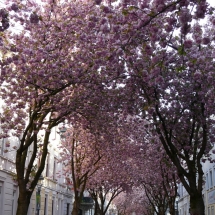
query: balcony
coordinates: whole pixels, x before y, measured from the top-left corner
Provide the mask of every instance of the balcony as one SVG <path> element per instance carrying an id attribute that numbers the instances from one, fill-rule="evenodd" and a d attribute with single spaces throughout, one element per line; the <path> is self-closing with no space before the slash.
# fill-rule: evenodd
<path id="1" fill-rule="evenodd" d="M 82 199 L 82 203 L 80 204 L 85 205 L 93 205 L 94 203 L 93 199 L 90 197 L 83 197 Z"/>
<path id="2" fill-rule="evenodd" d="M 83 211 L 87 211 L 93 208 L 94 204 L 94 202 L 92 198 L 90 197 L 83 197 L 82 200 L 80 209 Z"/>
<path id="3" fill-rule="evenodd" d="M 14 161 L 6 157 L 0 155 L 0 170 L 3 170 L 9 172 L 14 173 L 16 172 L 15 163 Z"/>

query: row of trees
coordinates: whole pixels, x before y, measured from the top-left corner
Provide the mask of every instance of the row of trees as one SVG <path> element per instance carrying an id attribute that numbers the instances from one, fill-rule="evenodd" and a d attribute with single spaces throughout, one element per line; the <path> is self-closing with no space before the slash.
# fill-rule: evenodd
<path id="1" fill-rule="evenodd" d="M 145 211 L 145 214 L 155 212 L 161 215 L 166 213 L 167 209 L 173 214 L 175 214 L 175 200 L 177 193 L 177 186 L 178 178 L 176 175 L 176 170 L 162 149 L 161 145 L 155 144 L 126 141 L 130 137 L 125 135 L 129 130 L 133 136 L 135 133 L 135 129 L 127 129 L 131 126 L 130 121 L 128 126 L 124 125 L 123 128 L 123 136 L 119 133 L 122 131 L 118 130 L 118 136 L 123 137 L 119 140 L 108 142 L 103 137 L 102 133 L 93 133 L 94 129 L 87 128 L 83 127 L 80 123 L 76 124 L 68 125 L 66 133 L 61 136 L 62 140 L 61 151 L 60 155 L 65 166 L 64 173 L 68 183 L 74 192 L 75 200 L 73 204 L 73 215 L 77 215 L 83 198 L 83 193 L 87 190 L 95 202 L 95 214 L 103 215 L 107 213 L 109 206 L 113 203 L 121 210 L 121 204 L 126 204 L 127 209 L 125 215 L 132 211 L 138 214 L 145 208 L 150 210 Z M 128 197 L 130 204 L 124 203 Z"/>
<path id="2" fill-rule="evenodd" d="M 154 185 L 149 183 L 151 179 L 140 165 L 145 162 L 161 167 L 159 173 L 167 182 L 168 186 L 159 183 L 165 193 L 158 193 L 166 196 L 170 208 L 175 196 L 175 180 L 179 178 L 190 196 L 191 215 L 204 214 L 204 203 L 202 197 L 203 176 L 202 160 L 211 159 L 209 154 L 214 142 L 214 60 L 214 24 L 213 10 L 205 0 L 198 1 L 190 0 L 124 0 L 114 2 L 110 0 L 102 1 L 53 1 L 45 0 L 41 2 L 12 0 L 6 3 L 7 19 L 11 22 L 11 27 L 4 28 L 1 37 L 1 73 L 0 80 L 1 88 L 0 95 L 5 104 L 1 112 L 1 138 L 11 135 L 18 137 L 20 142 L 16 155 L 16 167 L 19 192 L 17 215 L 27 214 L 29 201 L 44 167 L 48 150 L 50 132 L 52 128 L 67 120 L 73 125 L 78 125 L 90 133 L 82 136 L 89 139 L 88 143 L 94 144 L 98 157 L 94 157 L 92 161 L 96 169 L 100 162 L 113 164 L 109 170 L 114 176 L 117 171 L 125 170 L 125 178 L 130 176 L 127 169 L 134 171 L 127 186 L 140 183 L 149 198 Z M 94 171 L 86 168 L 78 178 L 72 178 L 73 185 L 77 187 L 76 202 L 80 196 L 78 192 L 86 186 L 85 177 L 89 177 Z M 33 178 L 31 173 L 38 155 L 38 135 L 42 130 L 45 134 L 42 148 L 41 161 Z M 150 162 L 150 156 L 144 157 L 149 145 L 153 150 L 154 162 Z M 29 163 L 25 162 L 31 146 L 34 146 Z M 81 140 L 80 151 L 89 149 Z M 200 20 L 207 17 L 207 24 L 202 27 Z M 175 169 L 169 176 L 167 173 L 167 167 Z M 72 172 L 76 168 L 71 160 Z M 108 174 L 105 182 L 111 183 Z M 101 144 L 106 153 L 100 151 Z M 92 188 L 91 193 L 93 197 L 95 192 Z M 102 175 L 101 170 L 95 172 Z M 71 139 L 70 144 L 76 143 Z M 129 158 L 124 161 L 123 156 Z M 70 131 L 73 138 L 74 132 Z M 174 190 L 170 195 L 170 190 Z"/>

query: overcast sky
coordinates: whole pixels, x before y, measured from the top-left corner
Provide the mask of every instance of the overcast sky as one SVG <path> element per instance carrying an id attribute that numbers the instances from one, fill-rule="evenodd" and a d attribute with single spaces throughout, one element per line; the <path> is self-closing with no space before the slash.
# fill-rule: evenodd
<path id="1" fill-rule="evenodd" d="M 213 6 L 215 6 L 215 1 L 213 0 L 206 0 Z"/>

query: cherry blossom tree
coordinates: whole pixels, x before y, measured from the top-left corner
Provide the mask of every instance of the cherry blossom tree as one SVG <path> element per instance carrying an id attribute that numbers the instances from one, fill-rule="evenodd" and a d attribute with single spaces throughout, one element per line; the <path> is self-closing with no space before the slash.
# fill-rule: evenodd
<path id="1" fill-rule="evenodd" d="M 170 0 L 137 1 L 131 0 L 125 0 L 113 3 L 109 1 L 53 1 L 45 0 L 40 3 L 32 0 L 24 1 L 13 0 L 6 2 L 6 10 L 11 12 L 3 16 L 3 21 L 9 19 L 20 26 L 18 34 L 3 24 L 5 37 L 2 37 L 1 57 L 0 95 L 4 105 L 1 115 L 2 137 L 13 135 L 19 138 L 20 144 L 17 150 L 16 161 L 17 180 L 19 188 L 19 193 L 17 215 L 26 215 L 31 195 L 44 168 L 51 129 L 72 115 L 81 114 L 90 116 L 96 114 L 97 104 L 108 103 L 99 96 L 105 96 L 99 91 L 118 89 L 122 97 L 128 98 L 128 103 L 124 102 L 126 110 L 131 114 L 135 106 L 135 114 L 147 118 L 149 122 L 154 122 L 155 132 L 160 139 L 173 163 L 177 166 L 181 180 L 194 202 L 191 202 L 191 212 L 198 214 L 194 205 L 204 205 L 200 195 L 202 188 L 201 158 L 209 148 L 207 142 L 212 142 L 211 127 L 213 111 L 213 76 L 210 72 L 213 67 L 212 61 L 213 51 L 212 35 L 213 29 L 208 27 L 203 33 L 198 23 L 191 29 L 191 21 L 204 17 L 206 13 L 211 13 L 206 1 Z M 194 185 L 194 175 L 187 175 L 187 171 L 200 174 L 198 187 Z M 31 175 L 35 159 L 40 159 L 40 163 L 33 177 Z M 27 165 L 26 159 L 31 146 L 34 150 Z M 187 166 L 181 164 L 179 158 L 172 155 L 178 155 L 187 162 Z M 41 141 L 38 135 L 41 130 L 45 137 Z M 180 30 L 180 37 L 174 35 L 174 30 Z M 177 138 L 178 133 L 183 133 L 185 139 Z M 38 148 L 38 142 L 42 141 L 42 148 Z M 189 184 L 195 187 L 189 187 L 184 177 L 188 179 Z M 198 171 L 190 168 L 197 165 Z M 200 141 L 203 147 L 198 147 Z M 118 106 L 122 109 L 122 102 Z M 199 83 L 201 77 L 203 82 Z"/>
<path id="2" fill-rule="evenodd" d="M 151 141 L 161 142 L 172 163 L 176 166 L 179 178 L 190 195 L 190 200 L 191 214 L 204 214 L 204 203 L 202 197 L 203 175 L 202 166 L 201 162 L 206 158 L 210 158 L 209 152 L 213 145 L 214 139 L 214 92 L 213 88 L 215 80 L 211 71 L 215 68 L 213 60 L 214 54 L 213 32 L 214 20 L 213 16 L 209 17 L 210 19 L 205 27 L 201 26 L 199 19 L 205 18 L 206 14 L 210 15 L 214 12 L 208 5 L 206 1 L 201 1 L 196 4 L 192 1 L 184 1 L 172 2 L 167 6 L 167 2 L 159 1 L 153 2 L 152 7 L 156 4 L 157 8 L 148 8 L 149 2 L 145 1 L 141 7 L 138 1 L 127 1 L 121 5 L 126 19 L 123 26 L 123 30 L 126 34 L 119 34 L 118 39 L 121 43 L 120 49 L 121 55 L 120 59 L 124 62 L 124 70 L 118 70 L 122 77 L 126 77 L 121 83 L 124 87 L 125 93 L 124 97 L 127 97 L 125 104 L 126 109 L 125 114 L 133 114 L 141 116 L 149 122 L 149 128 L 154 136 Z M 148 142 L 148 137 L 141 136 Z M 164 10 L 168 13 L 159 13 Z"/>
<path id="3" fill-rule="evenodd" d="M 74 199 L 72 215 L 77 215 L 82 201 L 84 191 L 86 190 L 86 185 L 90 177 L 92 177 L 99 168 L 101 168 L 100 163 L 102 159 L 102 154 L 100 151 L 96 136 L 92 134 L 89 130 L 83 128 L 83 126 L 79 123 L 73 124 L 72 127 L 69 127 L 64 135 L 62 142 L 61 151 L 61 156 L 63 161 L 65 165 L 64 173 L 66 177 L 67 181 L 71 188 L 74 192 Z"/>
<path id="4" fill-rule="evenodd" d="M 148 205 L 147 208 L 151 210 L 144 212 L 148 213 L 152 210 L 158 214 L 165 214 L 168 208 L 171 214 L 175 214 L 175 200 L 177 193 L 177 183 L 178 179 L 176 169 L 170 160 L 166 156 L 166 154 L 160 143 L 150 143 L 143 145 L 134 153 L 133 157 L 128 158 L 128 160 L 131 160 L 132 164 L 129 168 L 132 173 L 129 177 L 133 176 L 132 177 L 132 184 L 130 183 L 131 190 L 138 190 L 138 193 L 143 197 L 133 201 L 136 202 L 144 201 L 140 204 Z M 139 130 L 135 131 L 137 129 L 132 130 L 133 138 L 138 135 Z M 144 209 L 140 207 L 138 214 L 144 211 Z M 146 134 L 149 141 L 150 140 L 150 136 Z M 124 153 L 124 157 L 129 154 L 128 153 Z M 130 120 L 129 123 L 133 128 L 133 123 L 132 125 Z M 121 167 L 121 168 L 123 172 L 123 167 Z M 126 172 L 128 175 L 128 170 Z"/>
<path id="5" fill-rule="evenodd" d="M 128 117 L 124 118 L 123 115 L 117 115 L 116 124 L 112 124 L 112 126 L 115 125 L 115 132 L 111 134 L 113 138 L 106 139 L 113 142 L 106 142 L 106 145 L 102 147 L 104 151 L 103 161 L 101 167 L 93 176 L 89 178 L 86 187 L 91 196 L 95 202 L 95 213 L 104 214 L 108 211 L 108 209 L 113 202 L 115 198 L 123 192 L 129 193 L 135 183 L 139 182 L 140 177 L 140 173 L 143 175 L 140 169 L 137 171 L 144 156 L 142 152 L 143 147 L 142 142 L 134 138 L 136 137 L 141 130 L 140 123 L 137 123 L 136 118 Z M 138 121 L 142 121 L 140 117 Z M 136 122 L 136 125 L 132 122 Z"/>
<path id="6" fill-rule="evenodd" d="M 181 29 L 180 35 L 166 37 L 166 40 L 160 41 L 160 45 L 156 42 L 147 43 L 146 41 L 139 42 L 135 49 L 136 53 L 134 51 L 129 55 L 127 50 L 124 55 L 127 59 L 128 77 L 125 81 L 126 85 L 125 90 L 128 97 L 127 108 L 127 112 L 138 114 L 147 119 L 150 125 L 148 127 L 154 135 L 152 141 L 161 142 L 166 152 L 172 163 L 176 166 L 179 178 L 190 196 L 190 202 L 191 214 L 204 214 L 204 203 L 202 198 L 203 178 L 202 161 L 208 159 L 212 161 L 210 157 L 210 151 L 213 146 L 214 140 L 214 92 L 213 88 L 215 80 L 211 71 L 215 68 L 213 60 L 214 53 L 212 30 L 208 25 L 204 30 L 197 21 L 194 25 L 191 31 L 189 27 L 189 20 L 185 29 Z"/>
<path id="7" fill-rule="evenodd" d="M 175 214 L 175 201 L 177 194 L 177 183 L 179 183 L 176 168 L 166 154 L 164 149 L 163 149 L 161 144 L 157 143 L 149 143 L 147 146 L 145 151 L 143 152 L 145 159 L 143 159 L 141 167 L 139 167 L 139 176 L 142 178 L 138 180 L 142 182 L 138 186 L 142 187 L 143 191 L 152 207 L 157 214 L 165 214 L 167 209 L 169 210 L 170 214 Z"/>
<path id="8" fill-rule="evenodd" d="M 67 184 L 74 190 L 75 198 L 73 205 L 73 210 L 72 214 L 78 214 L 84 191 L 87 190 L 91 195 L 95 202 L 96 208 L 97 208 L 96 213 L 105 214 L 114 198 L 123 191 L 128 190 L 132 182 L 131 175 L 133 174 L 132 169 L 132 162 L 126 162 L 126 160 L 130 158 L 124 155 L 133 155 L 138 152 L 131 153 L 131 147 L 135 148 L 134 146 L 126 147 L 127 141 L 123 146 L 123 141 L 119 142 L 120 133 L 112 115 L 106 111 L 105 115 L 101 109 L 103 120 L 98 122 L 96 119 L 100 116 L 99 110 L 96 114 L 96 118 L 86 121 L 85 117 L 79 118 L 79 123 L 73 120 L 71 126 L 67 128 L 67 132 L 62 137 L 61 156 L 65 166 L 65 170 L 64 170 L 67 180 Z M 111 133 L 106 130 L 111 126 L 115 128 L 109 129 Z M 101 126 L 100 122 L 105 123 L 105 125 Z"/>
<path id="9" fill-rule="evenodd" d="M 124 215 L 128 214 L 127 210 L 128 210 L 131 200 L 130 202 L 130 198 L 128 198 L 128 194 L 127 194 L 123 192 L 117 196 L 113 201 L 113 203 L 116 207 L 117 213 L 120 215 Z"/>
<path id="10" fill-rule="evenodd" d="M 123 187 L 121 186 L 110 188 L 110 185 L 108 184 L 106 184 L 106 186 L 104 185 L 100 187 L 97 186 L 97 188 L 89 189 L 88 190 L 95 203 L 95 209 L 94 214 L 96 214 L 103 215 L 107 213 L 109 208 L 111 204 L 115 197 L 116 198 L 122 191 L 123 193 Z M 109 190 L 108 188 L 109 186 Z"/>
<path id="11" fill-rule="evenodd" d="M 214 120 L 214 90 L 213 92 L 214 80 L 213 75 L 211 72 L 214 68 L 213 58 L 214 54 L 213 39 L 213 30 L 214 20 L 211 16 L 209 24 L 203 29 L 198 20 L 213 12 L 208 6 L 206 1 L 202 1 L 197 4 L 191 1 L 179 1 L 177 6 L 175 2 L 168 6 L 159 1 L 153 2 L 158 8 L 149 15 L 147 5 L 150 2 L 144 2 L 145 13 L 141 13 L 139 2 L 129 1 L 128 4 L 121 5 L 126 19 L 123 26 L 123 30 L 128 34 L 119 34 L 117 41 L 120 41 L 121 60 L 125 65 L 124 70 L 118 70 L 122 77 L 126 77 L 121 83 L 125 85 L 125 97 L 127 97 L 126 108 L 127 113 L 141 116 L 149 122 L 149 128 L 154 136 L 151 141 L 161 142 L 172 163 L 176 166 L 179 177 L 186 189 L 190 195 L 191 214 L 204 214 L 204 205 L 202 197 L 203 175 L 202 166 L 201 162 L 210 156 L 209 152 L 214 141 L 214 130 L 213 126 Z M 159 13 L 158 11 L 168 10 L 168 13 Z M 142 136 L 148 142 L 147 137 Z M 193 10 L 189 10 L 190 6 Z"/>
<path id="12" fill-rule="evenodd" d="M 98 80 L 99 76 L 96 69 L 92 67 L 92 61 L 94 48 L 89 46 L 95 38 L 94 34 L 88 34 L 92 36 L 81 40 L 76 39 L 81 36 L 82 32 L 89 32 L 90 26 L 86 25 L 89 12 L 95 9 L 95 3 L 77 2 L 49 4 L 38 4 L 34 1 L 16 2 L 9 1 L 8 6 L 9 8 L 17 6 L 17 12 L 10 14 L 10 18 L 20 25 L 19 32 L 7 31 L 4 32 L 6 36 L 3 41 L 1 67 L 1 74 L 0 78 L 1 90 L 0 94 L 4 104 L 1 113 L 1 137 L 6 137 L 10 135 L 18 137 L 20 143 L 16 153 L 16 163 L 17 181 L 19 188 L 19 193 L 17 215 L 26 215 L 31 197 L 40 176 L 43 171 L 48 150 L 49 138 L 51 129 L 64 121 L 68 115 L 69 116 L 83 113 L 85 111 L 96 111 L 91 106 L 89 99 L 94 99 L 93 105 L 95 105 L 95 97 L 93 91 L 99 90 Z M 35 160 L 40 159 L 39 166 L 35 167 Z M 83 46 L 86 50 L 86 54 L 84 54 Z M 45 137 L 39 138 L 41 134 Z M 28 155 L 30 162 L 27 162 Z M 28 152 L 32 150 L 32 155 Z"/>
<path id="13" fill-rule="evenodd" d="M 128 215 L 133 213 L 137 214 L 152 215 L 154 214 L 154 210 L 147 198 L 143 190 L 144 189 L 134 188 L 131 192 L 127 193 L 122 193 L 118 196 L 115 198 L 113 202 L 116 207 L 118 214 L 123 215 Z"/>
<path id="14" fill-rule="evenodd" d="M 107 153 L 105 153 L 105 164 L 103 161 L 103 164 L 99 170 L 89 179 L 86 187 L 91 196 L 94 200 L 95 204 L 95 214 L 99 214 L 102 215 L 106 214 L 109 208 L 113 201 L 120 193 L 128 191 L 132 185 L 128 167 L 125 171 L 125 165 L 127 168 L 127 166 L 123 161 L 121 164 L 118 160 L 114 158 L 115 154 L 112 154 L 112 158 L 108 162 L 107 157 Z M 117 150 L 112 150 L 116 152 L 117 154 Z M 121 160 L 123 160 L 123 157 L 121 157 Z M 123 168 L 124 165 L 124 170 Z"/>
<path id="15" fill-rule="evenodd" d="M 124 33 L 119 35 L 118 41 L 121 41 L 121 50 L 122 54 L 121 59 L 126 65 L 121 77 L 126 76 L 123 83 L 127 92 L 127 112 L 132 113 L 139 114 L 153 124 L 149 126 L 156 139 L 161 142 L 169 157 L 177 168 L 180 179 L 187 190 L 191 197 L 191 214 L 204 214 L 204 205 L 202 197 L 203 174 L 201 162 L 210 156 L 209 152 L 212 146 L 214 139 L 213 122 L 214 108 L 212 104 L 214 103 L 214 90 L 213 92 L 214 80 L 212 72 L 214 66 L 213 61 L 214 52 L 213 41 L 213 30 L 214 20 L 211 16 L 210 27 L 209 24 L 204 29 L 198 22 L 198 18 L 204 18 L 206 13 L 210 14 L 212 11 L 208 6 L 206 1 L 202 1 L 197 5 L 187 1 L 180 1 L 177 7 L 171 5 L 168 9 L 169 14 L 156 14 L 159 20 L 148 16 L 144 13 L 145 18 L 141 20 L 139 12 L 139 6 L 137 2 L 129 2 L 130 6 L 126 5 L 123 12 L 127 18 L 123 27 L 127 26 L 126 37 Z M 135 24 L 139 21 L 141 23 L 141 27 L 138 32 Z M 167 9 L 159 0 L 157 3 L 160 7 Z M 172 15 L 171 11 L 178 11 L 178 17 Z M 190 10 L 190 6 L 195 10 Z M 150 22 L 147 26 L 143 25 Z"/>

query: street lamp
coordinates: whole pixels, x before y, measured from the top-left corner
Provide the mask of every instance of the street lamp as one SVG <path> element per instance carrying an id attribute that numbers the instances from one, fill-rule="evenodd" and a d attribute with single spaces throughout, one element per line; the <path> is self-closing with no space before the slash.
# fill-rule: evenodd
<path id="1" fill-rule="evenodd" d="M 41 196 L 40 195 L 42 184 L 42 180 L 43 182 L 44 178 L 41 174 L 38 180 L 37 188 L 36 197 L 36 205 L 37 215 L 39 215 L 40 209 L 41 200 L 40 198 Z"/>
<path id="2" fill-rule="evenodd" d="M 178 204 L 178 200 L 179 202 L 180 197 L 179 193 L 177 193 L 175 198 L 176 204 L 176 215 L 179 215 Z"/>

